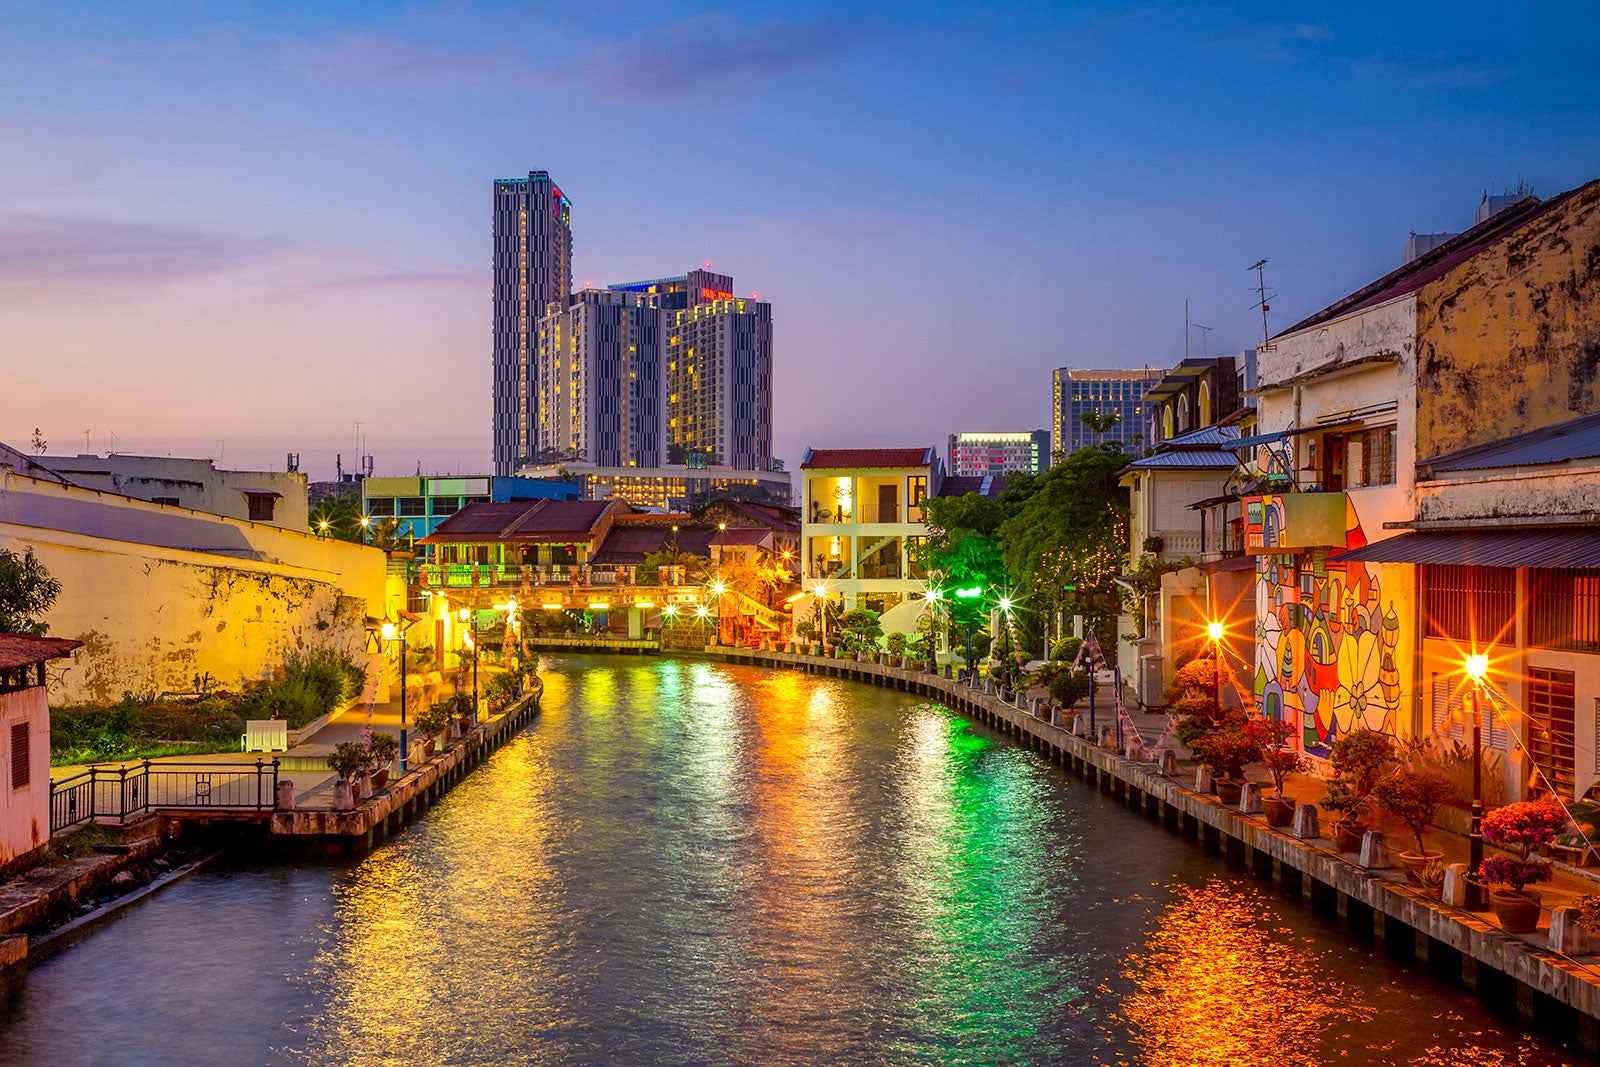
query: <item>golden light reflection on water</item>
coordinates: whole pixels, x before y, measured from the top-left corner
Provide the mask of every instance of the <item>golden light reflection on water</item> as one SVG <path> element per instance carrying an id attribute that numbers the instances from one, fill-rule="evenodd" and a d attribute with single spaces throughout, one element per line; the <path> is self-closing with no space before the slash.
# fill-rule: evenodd
<path id="1" fill-rule="evenodd" d="M 1287 932 L 1264 925 L 1270 915 L 1258 899 L 1213 880 L 1197 890 L 1180 889 L 1176 901 L 1160 915 L 1143 954 L 1134 956 L 1122 975 L 1137 987 L 1122 1003 L 1119 1014 L 1150 1067 L 1237 1067 L 1272 1064 L 1281 1067 L 1316 1067 L 1323 1062 L 1322 1043 L 1333 1026 L 1362 1018 L 1368 1012 L 1359 991 L 1327 977 L 1317 966 L 1317 954 L 1287 939 Z"/>

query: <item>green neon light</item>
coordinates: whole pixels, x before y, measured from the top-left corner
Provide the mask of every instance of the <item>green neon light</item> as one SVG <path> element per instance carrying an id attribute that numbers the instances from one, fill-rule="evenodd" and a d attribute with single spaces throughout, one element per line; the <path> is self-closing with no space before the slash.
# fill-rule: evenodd
<path id="1" fill-rule="evenodd" d="M 983 595 L 981 587 L 972 587 L 956 590 L 954 596 L 961 598 L 971 598 Z"/>

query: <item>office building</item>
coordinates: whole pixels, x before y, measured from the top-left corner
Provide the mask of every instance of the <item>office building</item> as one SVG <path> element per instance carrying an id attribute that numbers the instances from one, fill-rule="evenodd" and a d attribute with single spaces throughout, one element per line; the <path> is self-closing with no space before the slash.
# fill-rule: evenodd
<path id="1" fill-rule="evenodd" d="M 571 290 L 571 204 L 546 171 L 533 171 L 527 177 L 494 181 L 493 226 L 493 446 L 494 473 L 508 476 L 537 446 L 537 333 L 539 320 L 551 311 L 565 308 Z"/>
<path id="2" fill-rule="evenodd" d="M 951 475 L 961 477 L 979 477 L 1008 474 L 1037 473 L 1049 465 L 1050 433 L 1044 430 L 1006 432 L 964 432 L 948 435 L 948 464 Z"/>
<path id="3" fill-rule="evenodd" d="M 784 471 L 763 471 L 714 466 L 700 467 L 673 466 L 659 467 L 607 467 L 584 463 L 556 463 L 522 468 L 518 474 L 533 479 L 566 479 L 576 485 L 579 497 L 590 500 L 621 499 L 640 508 L 687 511 L 702 506 L 717 496 L 733 494 L 758 502 L 787 506 L 791 492 L 790 475 Z"/>
<path id="4" fill-rule="evenodd" d="M 1096 444 L 1116 442 L 1133 455 L 1142 453 L 1147 437 L 1143 401 L 1144 393 L 1162 379 L 1164 373 L 1157 368 L 1097 370 L 1060 368 L 1053 373 L 1053 449 L 1063 454 Z M 1114 424 L 1103 432 L 1097 432 L 1080 421 L 1084 413 L 1116 417 Z"/>
<path id="5" fill-rule="evenodd" d="M 539 321 L 537 430 L 528 460 L 534 464 L 565 461 L 587 463 L 603 467 L 656 467 L 662 463 L 664 441 L 663 316 L 653 295 L 629 291 L 586 289 L 574 296 L 568 305 Z"/>

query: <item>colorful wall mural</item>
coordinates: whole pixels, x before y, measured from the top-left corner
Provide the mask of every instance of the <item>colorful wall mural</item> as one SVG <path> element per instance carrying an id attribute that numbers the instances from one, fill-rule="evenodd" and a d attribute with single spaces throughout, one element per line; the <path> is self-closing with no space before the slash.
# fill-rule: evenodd
<path id="1" fill-rule="evenodd" d="M 1361 726 L 1395 734 L 1400 704 L 1400 623 L 1392 591 L 1384 591 L 1379 564 L 1329 562 L 1330 555 L 1368 543 L 1353 501 L 1346 493 L 1263 496 L 1246 500 L 1246 541 L 1256 553 L 1282 547 L 1283 553 L 1257 555 L 1255 696 L 1264 712 L 1300 723 L 1305 751 L 1323 757 L 1337 737 Z M 1283 530 L 1296 530 L 1296 507 L 1310 505 L 1324 522 L 1329 508 L 1343 501 L 1344 530 L 1317 547 L 1290 547 L 1299 537 L 1283 538 Z"/>

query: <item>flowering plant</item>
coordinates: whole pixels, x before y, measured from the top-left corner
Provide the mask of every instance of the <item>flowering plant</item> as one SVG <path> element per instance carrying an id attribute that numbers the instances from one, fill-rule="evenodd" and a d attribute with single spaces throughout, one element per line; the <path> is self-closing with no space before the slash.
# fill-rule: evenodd
<path id="1" fill-rule="evenodd" d="M 1552 844 L 1557 832 L 1565 828 L 1568 820 L 1566 812 L 1559 804 L 1544 800 L 1513 803 L 1494 809 L 1483 819 L 1482 832 L 1485 839 L 1499 845 L 1517 850 L 1525 860 L 1533 846 Z"/>
<path id="2" fill-rule="evenodd" d="M 1548 881 L 1552 873 L 1549 863 L 1542 860 L 1529 860 L 1506 856 L 1495 856 L 1484 860 L 1480 865 L 1478 876 L 1483 883 L 1509 885 L 1513 891 L 1520 893 L 1527 884 Z"/>
<path id="3" fill-rule="evenodd" d="M 1291 773 L 1303 773 L 1308 767 L 1308 761 L 1303 754 L 1289 747 L 1289 742 L 1294 733 L 1294 726 L 1286 720 L 1266 717 L 1251 720 L 1245 729 L 1257 742 L 1262 750 L 1259 760 L 1267 770 L 1273 782 L 1275 797 L 1282 798 L 1285 777 Z"/>

